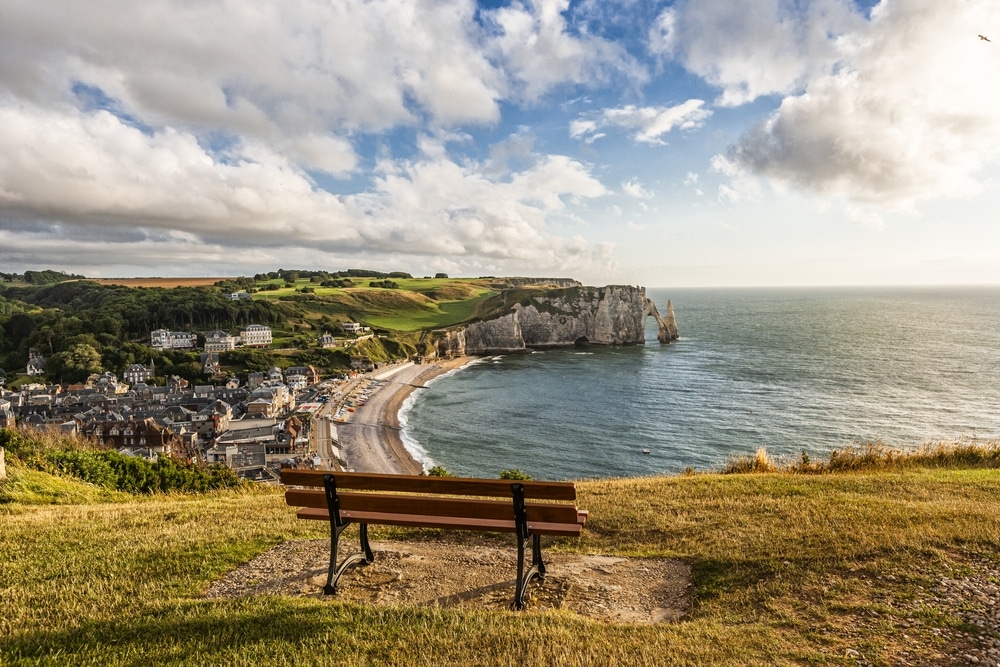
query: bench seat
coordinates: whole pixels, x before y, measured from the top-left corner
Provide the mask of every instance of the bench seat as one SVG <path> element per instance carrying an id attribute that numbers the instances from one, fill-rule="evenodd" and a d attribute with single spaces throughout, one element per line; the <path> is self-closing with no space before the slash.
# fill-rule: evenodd
<path id="1" fill-rule="evenodd" d="M 389 525 L 402 527 L 433 528 L 487 532 L 516 533 L 517 525 L 513 520 L 491 519 L 480 519 L 461 517 L 430 517 L 423 515 L 358 511 L 341 511 L 341 516 L 344 520 L 374 525 Z M 526 525 L 532 534 L 573 537 L 579 537 L 582 533 L 583 523 L 566 524 L 562 523 L 530 522 Z M 313 508 L 302 508 L 297 513 L 297 518 L 305 519 L 330 520 L 329 511 Z"/>
<path id="2" fill-rule="evenodd" d="M 540 535 L 580 537 L 588 513 L 572 504 L 576 497 L 575 486 L 569 482 L 548 482 L 450 478 L 323 471 L 286 470 L 281 473 L 287 505 L 298 508 L 297 518 L 329 521 L 331 529 L 331 556 L 325 594 L 335 594 L 338 579 L 349 566 L 371 563 L 374 557 L 367 539 L 367 525 L 378 525 L 503 533 L 515 533 L 518 543 L 518 575 L 513 608 L 523 609 L 526 585 L 534 578 L 544 579 L 545 567 L 541 552 Z M 337 563 L 339 535 L 351 523 L 358 523 L 362 551 Z M 533 543 L 531 567 L 525 572 L 525 544 L 529 537 Z"/>

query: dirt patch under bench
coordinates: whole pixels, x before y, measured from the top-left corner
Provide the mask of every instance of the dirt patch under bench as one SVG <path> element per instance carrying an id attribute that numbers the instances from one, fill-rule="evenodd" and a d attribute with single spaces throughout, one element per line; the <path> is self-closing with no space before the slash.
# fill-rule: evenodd
<path id="1" fill-rule="evenodd" d="M 409 541 L 373 541 L 374 563 L 350 569 L 340 578 L 337 595 L 330 599 L 378 605 L 407 605 L 506 610 L 513 598 L 516 574 L 516 544 L 488 537 L 472 543 L 444 535 Z M 547 570 L 544 582 L 533 581 L 528 587 L 529 611 L 565 609 L 589 618 L 615 623 L 648 624 L 681 620 L 689 611 L 692 591 L 688 564 L 673 560 L 543 552 Z M 329 556 L 328 539 L 285 541 L 215 581 L 205 594 L 208 598 L 237 597 L 261 594 L 322 597 Z M 341 542 L 341 552 L 357 550 L 356 542 Z"/>

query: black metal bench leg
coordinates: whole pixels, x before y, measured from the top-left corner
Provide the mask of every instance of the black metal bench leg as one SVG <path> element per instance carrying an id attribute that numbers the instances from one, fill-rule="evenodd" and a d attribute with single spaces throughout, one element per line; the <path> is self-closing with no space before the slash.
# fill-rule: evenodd
<path id="1" fill-rule="evenodd" d="M 541 556 L 540 535 L 534 534 L 532 542 L 532 561 L 531 566 L 526 573 L 524 572 L 525 556 L 525 548 L 524 539 L 518 534 L 518 566 L 517 581 L 514 601 L 511 605 L 512 610 L 522 610 L 527 606 L 524 598 L 528 585 L 532 579 L 544 580 L 546 568 Z"/>
<path id="2" fill-rule="evenodd" d="M 543 580 L 546 570 L 541 554 L 540 535 L 536 534 L 532 535 L 532 559 L 531 566 L 526 573 L 524 572 L 525 560 L 525 540 L 529 537 L 524 500 L 524 494 L 523 485 L 515 483 L 511 485 L 514 505 L 515 521 L 517 527 L 518 551 L 517 578 L 515 596 L 511 608 L 515 610 L 521 610 L 526 607 L 525 596 L 527 586 L 533 578 Z"/>
<path id="3" fill-rule="evenodd" d="M 538 573 L 538 578 L 543 580 L 546 570 L 542 557 L 540 539 L 540 535 L 536 534 L 533 537 L 533 558 L 532 562 L 533 568 L 537 569 Z"/>
<path id="4" fill-rule="evenodd" d="M 331 527 L 331 554 L 327 581 L 324 587 L 324 595 L 335 595 L 337 582 L 345 570 L 353 565 L 373 563 L 374 557 L 367 539 L 367 524 L 360 524 L 362 552 L 347 556 L 338 566 L 337 561 L 337 553 L 340 534 L 350 523 L 337 527 Z"/>
<path id="5" fill-rule="evenodd" d="M 335 482 L 332 475 L 324 475 L 324 484 L 330 520 L 331 539 L 330 558 L 327 581 L 323 590 L 325 595 L 332 595 L 336 593 L 337 582 L 345 570 L 352 565 L 361 564 L 368 564 L 374 561 L 374 556 L 369 544 L 366 524 L 359 525 L 362 552 L 345 557 L 341 564 L 337 564 L 339 540 L 341 534 L 351 522 L 341 520 Z"/>

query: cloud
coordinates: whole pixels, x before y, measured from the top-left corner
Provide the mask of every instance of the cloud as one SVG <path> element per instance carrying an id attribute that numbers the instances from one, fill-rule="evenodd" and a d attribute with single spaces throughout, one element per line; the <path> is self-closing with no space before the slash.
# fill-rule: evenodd
<path id="1" fill-rule="evenodd" d="M 712 171 L 728 176 L 729 182 L 718 186 L 718 201 L 729 204 L 735 204 L 743 202 L 756 202 L 761 199 L 762 191 L 759 181 L 746 171 L 738 162 L 728 159 L 724 156 L 718 155 L 711 158 L 710 165 Z"/>
<path id="2" fill-rule="evenodd" d="M 631 105 L 603 110 L 598 117 L 577 119 L 570 124 L 570 136 L 574 138 L 582 138 L 589 143 L 604 134 L 598 134 L 598 130 L 608 127 L 624 128 L 633 132 L 632 138 L 640 143 L 663 144 L 662 136 L 676 129 L 689 130 L 700 128 L 712 114 L 711 110 L 704 109 L 704 100 L 690 99 L 683 103 L 672 107 L 638 107 Z"/>
<path id="3" fill-rule="evenodd" d="M 498 102 L 506 85 L 502 71 L 489 61 L 478 43 L 472 3 L 425 1 L 402 3 L 389 0 L 328 2 L 317 0 L 244 3 L 232 0 L 204 4 L 167 0 L 147 3 L 122 22 L 122 4 L 113 2 L 65 3 L 49 0 L 6 6 L 0 32 L 5 54 L 0 65 L 0 87 L 23 99 L 43 105 L 62 99 L 75 81 L 97 88 L 120 102 L 124 109 L 154 126 L 229 128 L 230 132 L 264 141 L 290 132 L 307 136 L 327 132 L 376 131 L 402 124 L 413 124 L 425 113 L 436 124 L 493 123 L 499 119 Z"/>
<path id="4" fill-rule="evenodd" d="M 79 257 L 93 249 L 96 264 L 136 259 L 229 262 L 237 255 L 247 262 L 277 254 L 321 263 L 331 255 L 384 258 L 385 263 L 449 261 L 455 266 L 563 267 L 577 261 L 588 267 L 611 266 L 610 246 L 552 232 L 557 224 L 580 225 L 575 209 L 608 192 L 586 164 L 566 156 L 535 152 L 530 132 L 517 133 L 488 147 L 475 145 L 468 126 L 496 130 L 502 101 L 532 101 L 561 84 L 589 86 L 615 79 L 641 81 L 646 74 L 624 48 L 574 25 L 564 2 L 543 0 L 487 11 L 466 0 L 374 0 L 192 3 L 185 0 L 156 0 L 121 20 L 122 4 L 103 0 L 84 4 L 39 0 L 5 7 L 0 32 L 0 219 L 5 235 L 0 259 L 64 256 L 58 244 L 72 237 Z M 99 238 L 109 243 L 101 254 Z"/>
<path id="5" fill-rule="evenodd" d="M 555 87 L 566 83 L 593 86 L 608 82 L 615 78 L 623 78 L 638 85 L 649 78 L 644 68 L 620 44 L 588 33 L 584 27 L 570 25 L 567 18 L 570 0 L 529 0 L 482 13 L 483 17 L 497 33 L 491 45 L 497 53 L 497 59 L 503 62 L 525 100 L 534 101 Z"/>
<path id="6" fill-rule="evenodd" d="M 568 200 L 580 202 L 608 193 L 585 164 L 561 155 L 536 155 L 527 167 L 495 177 L 487 176 L 487 165 L 470 162 L 460 164 L 432 149 L 420 161 L 383 160 L 372 190 L 339 197 L 317 187 L 303 170 L 263 144 L 247 141 L 231 147 L 221 158 L 204 149 L 193 135 L 169 128 L 146 134 L 106 111 L 86 112 L 0 107 L 0 202 L 10 245 L 4 245 L 7 258 L 28 239 L 40 249 L 75 237 L 81 251 L 98 236 L 130 243 L 128 253 L 145 252 L 167 256 L 153 248 L 171 248 L 182 258 L 201 245 L 209 258 L 212 248 L 231 247 L 261 254 L 287 248 L 303 254 L 430 256 L 478 262 L 501 259 L 550 266 L 609 261 L 598 246 L 551 233 L 548 221 L 570 215 Z"/>
<path id="7" fill-rule="evenodd" d="M 915 201 L 928 198 L 966 196 L 979 191 L 982 170 L 1000 160 L 1000 90 L 984 82 L 995 81 L 1000 73 L 1000 57 L 991 44 L 977 39 L 981 26 L 1000 23 L 1000 6 L 989 3 L 941 3 L 930 0 L 915 0 L 904 3 L 884 2 L 873 10 L 869 26 L 851 36 L 854 52 L 834 73 L 813 78 L 800 94 L 786 97 L 774 113 L 745 134 L 727 157 L 744 172 L 767 177 L 779 185 L 789 185 L 859 203 L 905 209 Z"/>
<path id="8" fill-rule="evenodd" d="M 849 35 L 862 28 L 864 20 L 852 2 L 845 0 L 815 0 L 803 2 L 788 0 L 763 0 L 735 3 L 728 0 L 681 0 L 658 16 L 649 32 L 648 47 L 652 53 L 674 60 L 722 91 L 716 103 L 721 106 L 738 106 L 767 95 L 792 93 L 811 78 L 830 71 L 850 47 Z"/>
<path id="9" fill-rule="evenodd" d="M 621 184 L 622 190 L 625 194 L 633 198 L 644 199 L 652 197 L 653 193 L 642 186 L 637 179 L 634 178 Z"/>

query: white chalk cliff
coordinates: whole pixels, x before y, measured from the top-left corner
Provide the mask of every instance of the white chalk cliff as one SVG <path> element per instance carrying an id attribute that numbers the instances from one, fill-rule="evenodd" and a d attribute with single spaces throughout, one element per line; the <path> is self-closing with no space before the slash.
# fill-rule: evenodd
<path id="1" fill-rule="evenodd" d="M 667 304 L 666 319 L 661 317 L 654 303 L 646 297 L 644 287 L 614 285 L 602 287 L 575 286 L 532 295 L 510 305 L 504 313 L 492 318 L 437 333 L 435 344 L 437 354 L 441 356 L 498 354 L 576 345 L 631 345 L 645 343 L 645 325 L 647 317 L 654 317 L 658 324 L 660 343 L 667 343 L 679 337 L 671 303 Z"/>

